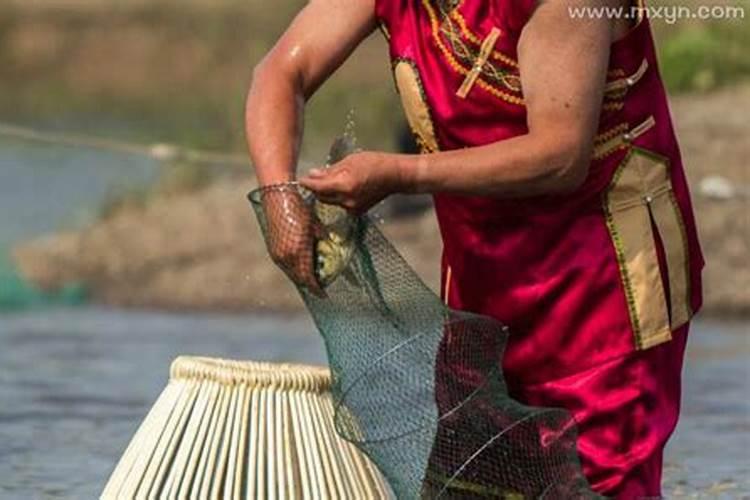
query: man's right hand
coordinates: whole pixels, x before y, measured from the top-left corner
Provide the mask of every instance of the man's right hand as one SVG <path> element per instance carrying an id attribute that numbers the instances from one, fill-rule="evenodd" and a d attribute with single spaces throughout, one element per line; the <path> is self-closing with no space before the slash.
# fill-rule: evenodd
<path id="1" fill-rule="evenodd" d="M 315 250 L 317 226 L 310 204 L 305 201 L 299 191 L 293 186 L 268 189 L 262 196 L 262 202 L 267 224 L 267 230 L 266 241 L 269 253 L 274 262 L 284 271 L 295 284 L 306 288 L 315 295 L 322 296 L 323 292 L 315 273 Z"/>

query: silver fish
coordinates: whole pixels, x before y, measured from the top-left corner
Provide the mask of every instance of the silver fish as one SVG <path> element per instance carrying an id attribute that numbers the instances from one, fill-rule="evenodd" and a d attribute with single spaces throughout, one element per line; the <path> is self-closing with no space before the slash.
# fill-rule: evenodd
<path id="1" fill-rule="evenodd" d="M 315 270 L 316 276 L 321 286 L 326 287 L 331 283 L 347 268 L 354 253 L 356 226 L 356 218 L 342 207 L 326 204 L 316 200 L 313 204 L 313 210 L 321 229 L 321 236 L 315 241 Z M 331 166 L 355 151 L 355 143 L 352 137 L 348 135 L 343 135 L 335 140 L 330 149 L 327 166 Z"/>

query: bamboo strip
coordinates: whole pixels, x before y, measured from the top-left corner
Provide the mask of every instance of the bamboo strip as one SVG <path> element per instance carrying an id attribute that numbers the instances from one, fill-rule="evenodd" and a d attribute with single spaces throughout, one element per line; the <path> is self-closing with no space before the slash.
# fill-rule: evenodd
<path id="1" fill-rule="evenodd" d="M 276 491 L 279 500 L 287 500 L 286 487 L 286 472 L 284 466 L 285 462 L 284 457 L 284 451 L 285 445 L 283 431 L 283 411 L 282 407 L 283 401 L 283 391 L 277 391 L 275 397 L 274 420 L 273 419 L 275 438 L 276 437 L 272 453 L 275 453 L 275 457 L 276 483 L 274 487 Z"/>
<path id="2" fill-rule="evenodd" d="M 276 394 L 273 388 L 267 389 L 268 396 L 266 402 L 265 422 L 265 427 L 267 435 L 266 460 L 267 486 L 265 498 L 269 500 L 277 500 L 276 495 L 276 483 L 277 483 L 275 463 L 275 448 L 276 444 L 275 433 L 275 418 L 274 411 Z"/>
<path id="3" fill-rule="evenodd" d="M 335 415 L 330 388 L 330 373 L 323 368 L 223 360 L 219 359 L 180 357 L 171 365 L 169 382 L 142 423 L 112 474 L 100 497 L 106 500 L 161 499 L 221 500 L 378 500 L 392 497 L 382 477 L 369 460 L 354 445 L 337 435 L 334 420 Z"/>
<path id="4" fill-rule="evenodd" d="M 258 416 L 259 443 L 258 452 L 258 467 L 256 471 L 256 477 L 258 493 L 257 498 L 266 498 L 266 451 L 268 447 L 267 438 L 267 433 L 265 427 L 265 419 L 267 400 L 268 398 L 267 389 L 263 388 L 261 391 L 260 404 Z"/>
<path id="5" fill-rule="evenodd" d="M 107 500 L 116 498 L 123 487 L 133 468 L 141 452 L 141 448 L 147 445 L 146 438 L 158 417 L 161 409 L 171 407 L 171 400 L 175 392 L 173 384 L 168 384 L 159 396 L 155 405 L 151 408 L 146 417 L 137 430 L 134 438 L 129 444 L 120 461 L 113 472 L 101 496 L 102 499 Z"/>
<path id="6" fill-rule="evenodd" d="M 220 393 L 220 386 L 215 382 L 210 382 L 207 391 L 207 395 L 205 407 L 205 414 L 201 421 L 201 426 L 199 427 L 195 443 L 191 451 L 184 477 L 185 478 L 180 487 L 177 494 L 179 498 L 188 498 L 194 486 L 196 477 L 196 471 L 202 458 L 203 452 L 206 448 L 208 432 L 214 419 L 218 397 Z"/>
<path id="7" fill-rule="evenodd" d="M 156 407 L 153 421 L 148 424 L 143 432 L 143 438 L 139 443 L 135 451 L 136 455 L 135 460 L 127 475 L 122 486 L 118 489 L 117 498 L 134 498 L 139 487 L 143 476 L 153 455 L 154 449 L 154 444 L 158 441 L 163 430 L 166 422 L 170 416 L 176 402 L 181 396 L 182 392 L 186 390 L 185 385 L 171 382 L 164 391 L 169 393 L 164 405 Z"/>
<path id="8" fill-rule="evenodd" d="M 177 444 L 174 461 L 169 468 L 169 472 L 166 477 L 164 491 L 160 497 L 165 497 L 170 500 L 176 500 L 178 487 L 183 481 L 183 477 L 187 464 L 190 453 L 198 436 L 198 430 L 202 421 L 205 416 L 205 408 L 207 400 L 207 395 L 205 388 L 208 383 L 206 380 L 198 382 L 197 395 L 193 411 L 197 418 L 189 418 L 183 435 Z"/>
<path id="9" fill-rule="evenodd" d="M 362 483 L 357 475 L 357 470 L 353 459 L 352 454 L 358 452 L 351 444 L 341 439 L 340 456 L 343 467 L 342 468 L 346 476 L 345 482 L 350 485 L 354 490 L 352 494 L 357 498 L 364 498 L 367 490 L 372 491 L 367 485 Z M 324 420 L 329 426 L 328 432 L 335 433 L 334 424 L 335 413 L 332 404 L 323 404 L 323 409 L 325 413 Z M 330 398 L 326 397 L 326 402 L 330 403 Z"/>
<path id="10" fill-rule="evenodd" d="M 282 406 L 283 410 L 282 417 L 282 426 L 284 449 L 284 467 L 286 482 L 288 496 L 290 500 L 298 500 L 300 496 L 300 482 L 298 460 L 294 455 L 295 449 L 295 438 L 292 430 L 290 397 L 294 397 L 295 392 L 290 393 L 284 392 L 282 395 Z"/>
<path id="11" fill-rule="evenodd" d="M 157 473 L 158 469 L 164 458 L 169 441 L 172 437 L 174 428 L 177 424 L 185 405 L 185 401 L 188 399 L 192 389 L 190 385 L 184 382 L 177 382 L 181 387 L 180 395 L 176 400 L 171 408 L 167 409 L 169 413 L 161 429 L 155 430 L 159 434 L 152 437 L 157 438 L 151 442 L 154 444 L 150 451 L 148 460 L 139 476 L 140 484 L 136 487 L 133 497 L 139 500 L 146 500 L 149 492 L 155 483 L 154 479 Z"/>
<path id="12" fill-rule="evenodd" d="M 237 408 L 236 423 L 235 427 L 236 431 L 235 437 L 232 442 L 232 447 L 230 451 L 230 473 L 227 478 L 225 498 L 229 499 L 240 498 L 242 491 L 244 482 L 243 477 L 243 472 L 245 461 L 245 451 L 247 444 L 247 437 L 248 413 L 250 401 L 247 387 L 244 383 L 235 388 L 239 393 L 239 399 L 240 403 Z"/>
<path id="13" fill-rule="evenodd" d="M 202 491 L 206 488 L 206 483 L 208 478 L 206 472 L 213 449 L 213 444 L 216 439 L 216 435 L 219 431 L 218 424 L 226 396 L 227 388 L 219 385 L 219 389 L 208 430 L 198 464 L 197 468 L 194 474 L 193 484 L 191 488 L 191 500 L 198 500 L 205 497 L 200 496 Z"/>
<path id="14" fill-rule="evenodd" d="M 250 411 L 250 434 L 248 452 L 248 468 L 246 477 L 247 487 L 247 500 L 251 500 L 258 498 L 257 495 L 256 471 L 258 470 L 259 436 L 259 420 L 258 416 L 260 412 L 260 391 L 253 389 L 252 393 Z"/>
<path id="15" fill-rule="evenodd" d="M 211 490 L 211 498 L 220 498 L 223 492 L 225 479 L 227 472 L 227 466 L 229 451 L 233 437 L 234 423 L 236 416 L 236 407 L 238 403 L 238 394 L 234 385 L 230 389 L 230 400 L 227 415 L 224 426 L 224 431 L 221 440 L 221 445 L 216 462 L 213 479 L 213 486 Z"/>
<path id="16" fill-rule="evenodd" d="M 330 460 L 331 455 L 329 437 L 323 433 L 319 421 L 315 405 L 315 400 L 308 394 L 304 394 L 303 397 L 307 405 L 306 410 L 311 419 L 311 430 L 312 428 L 311 440 L 317 444 L 319 452 L 317 457 L 319 469 L 325 482 L 325 490 L 328 497 L 333 499 L 338 500 L 337 490 L 333 473 L 333 465 Z"/>
<path id="17" fill-rule="evenodd" d="M 215 431 L 212 436 L 209 452 L 203 474 L 203 479 L 200 491 L 198 497 L 200 499 L 207 498 L 211 498 L 211 494 L 217 475 L 217 459 L 224 434 L 226 431 L 226 424 L 228 417 L 228 413 L 232 396 L 232 389 L 229 385 L 223 388 L 223 396 L 217 417 Z"/>
<path id="18" fill-rule="evenodd" d="M 151 485 L 148 497 L 151 500 L 157 500 L 161 494 L 166 476 L 173 461 L 177 447 L 184 432 L 185 427 L 189 421 L 189 416 L 192 411 L 198 391 L 198 388 L 194 383 L 188 387 L 188 397 L 184 399 L 179 416 L 174 425 L 170 429 L 166 446 L 163 452 L 157 455 L 163 457 L 158 463 L 158 468 L 155 469 L 155 475 L 152 480 L 148 481 Z"/>
<path id="19" fill-rule="evenodd" d="M 313 412 L 313 416 L 316 421 L 316 427 L 318 438 L 324 443 L 326 454 L 326 470 L 329 471 L 330 485 L 333 494 L 332 496 L 337 499 L 341 498 L 345 499 L 350 497 L 344 487 L 344 484 L 340 472 L 343 466 L 338 459 L 338 448 L 337 444 L 340 444 L 340 438 L 333 433 L 329 432 L 331 428 L 327 426 L 323 415 L 323 411 L 320 404 L 322 398 L 311 398 Z"/>
<path id="20" fill-rule="evenodd" d="M 299 400 L 299 410 L 303 424 L 301 436 L 303 440 L 303 447 L 305 448 L 308 470 L 311 473 L 312 485 L 311 493 L 314 500 L 321 500 L 321 498 L 328 498 L 328 490 L 321 463 L 322 456 L 322 452 L 320 448 L 321 444 L 315 439 L 312 420 L 306 394 L 301 393 Z"/>
<path id="21" fill-rule="evenodd" d="M 303 438 L 304 426 L 299 404 L 301 396 L 299 391 L 296 390 L 292 392 L 290 399 L 290 411 L 292 419 L 292 432 L 295 437 L 294 443 L 295 447 L 295 455 L 298 467 L 303 500 L 311 500 L 312 495 L 312 491 L 316 491 L 309 465 L 311 461 L 308 457 L 308 448 L 305 447 Z"/>

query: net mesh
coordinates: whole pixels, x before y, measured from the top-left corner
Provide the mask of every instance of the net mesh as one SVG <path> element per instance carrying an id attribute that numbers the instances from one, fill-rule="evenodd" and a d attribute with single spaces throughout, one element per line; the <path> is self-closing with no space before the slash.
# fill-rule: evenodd
<path id="1" fill-rule="evenodd" d="M 576 432 L 571 416 L 563 410 L 525 406 L 509 398 L 500 365 L 509 331 L 499 322 L 487 317 L 449 309 L 424 283 L 367 216 L 355 216 L 338 207 L 323 204 L 295 183 L 263 187 L 249 194 L 272 257 L 297 286 L 325 342 L 332 375 L 332 391 L 336 402 L 335 423 L 337 432 L 365 452 L 380 469 L 398 498 L 448 498 L 452 499 L 501 498 L 510 500 L 538 498 L 562 499 L 597 498 L 583 476 L 576 451 Z M 346 136 L 335 141 L 329 160 L 330 165 L 353 150 L 353 141 Z"/>

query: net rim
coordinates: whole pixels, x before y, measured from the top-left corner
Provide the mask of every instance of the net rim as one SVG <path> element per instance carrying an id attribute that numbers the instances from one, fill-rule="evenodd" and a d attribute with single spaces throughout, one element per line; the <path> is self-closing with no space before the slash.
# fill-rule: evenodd
<path id="1" fill-rule="evenodd" d="M 311 201 L 313 194 L 310 190 L 301 185 L 298 181 L 288 181 L 286 182 L 276 183 L 260 186 L 252 190 L 247 194 L 247 198 L 253 205 L 262 206 L 263 198 L 264 195 L 270 192 L 294 192 L 299 194 L 307 201 Z"/>

